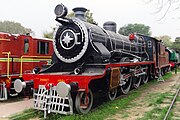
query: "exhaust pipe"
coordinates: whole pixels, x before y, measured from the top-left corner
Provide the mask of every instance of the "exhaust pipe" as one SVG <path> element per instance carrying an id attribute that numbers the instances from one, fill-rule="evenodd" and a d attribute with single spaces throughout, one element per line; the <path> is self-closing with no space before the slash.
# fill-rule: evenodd
<path id="1" fill-rule="evenodd" d="M 22 92 L 22 90 L 28 87 L 33 87 L 34 83 L 34 81 L 33 80 L 27 81 L 23 81 L 23 83 L 20 79 L 16 79 L 14 82 L 14 88 L 17 93 L 18 93 Z"/>

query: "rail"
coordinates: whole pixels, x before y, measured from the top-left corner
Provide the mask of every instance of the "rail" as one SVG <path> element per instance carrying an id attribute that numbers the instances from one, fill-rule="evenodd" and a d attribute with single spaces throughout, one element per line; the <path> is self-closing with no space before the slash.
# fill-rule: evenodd
<path id="1" fill-rule="evenodd" d="M 180 89 L 180 84 L 179 87 L 174 97 L 168 110 L 163 120 L 167 120 L 167 118 L 171 110 L 171 109 L 173 106 L 179 93 Z"/>
<path id="2" fill-rule="evenodd" d="M 20 67 L 20 73 L 19 77 L 22 77 L 23 65 L 23 58 L 36 58 L 47 59 L 51 59 L 51 56 L 21 56 Z"/>
<path id="3" fill-rule="evenodd" d="M 10 71 L 10 56 L 11 52 L 10 51 L 8 52 L 2 52 L 2 54 L 7 54 L 8 58 L 7 65 L 7 76 L 9 79 Z"/>

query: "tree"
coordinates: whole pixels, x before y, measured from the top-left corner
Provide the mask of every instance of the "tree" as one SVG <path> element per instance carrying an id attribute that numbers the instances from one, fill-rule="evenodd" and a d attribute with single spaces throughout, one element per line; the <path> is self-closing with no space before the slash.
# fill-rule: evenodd
<path id="1" fill-rule="evenodd" d="M 175 42 L 173 42 L 172 47 L 174 49 L 180 52 L 180 37 L 176 37 Z"/>
<path id="2" fill-rule="evenodd" d="M 175 43 L 176 42 L 180 43 L 180 37 L 176 37 L 175 39 Z"/>
<path id="3" fill-rule="evenodd" d="M 90 10 L 87 10 L 86 14 L 87 22 L 94 24 L 98 25 L 96 24 L 99 24 L 95 21 L 94 21 L 93 17 L 93 13 L 90 12 Z"/>
<path id="4" fill-rule="evenodd" d="M 53 39 L 54 31 L 55 33 L 55 28 L 50 28 L 53 29 L 49 32 L 47 31 L 43 33 L 43 37 L 51 39 Z"/>
<path id="5" fill-rule="evenodd" d="M 30 28 L 26 28 L 21 25 L 20 23 L 12 21 L 0 21 L 0 31 L 3 32 L 7 32 L 13 34 L 20 34 L 33 33 L 33 32 Z"/>
<path id="6" fill-rule="evenodd" d="M 163 41 L 166 47 L 168 47 L 175 50 L 180 51 L 180 37 L 177 37 L 175 40 L 175 42 L 171 41 L 171 37 L 167 35 L 163 35 L 163 36 L 154 37 L 156 38 Z"/>
<path id="7" fill-rule="evenodd" d="M 125 25 L 119 29 L 118 33 L 121 34 L 128 36 L 129 34 L 133 33 L 137 33 L 149 36 L 151 35 L 150 28 L 149 26 L 145 26 L 144 24 L 139 24 L 135 23 L 137 24 L 129 24 Z"/>
<path id="8" fill-rule="evenodd" d="M 171 37 L 167 35 L 163 35 L 163 36 L 154 37 L 156 38 L 163 41 L 165 45 L 165 46 L 170 47 L 172 47 L 173 42 L 171 41 Z"/>
<path id="9" fill-rule="evenodd" d="M 85 14 L 87 21 L 88 22 L 94 24 L 98 25 L 96 24 L 98 23 L 94 20 L 93 16 L 93 13 L 90 12 L 90 10 L 87 10 Z M 72 12 L 68 14 L 67 17 L 74 17 L 75 16 L 74 12 Z"/>

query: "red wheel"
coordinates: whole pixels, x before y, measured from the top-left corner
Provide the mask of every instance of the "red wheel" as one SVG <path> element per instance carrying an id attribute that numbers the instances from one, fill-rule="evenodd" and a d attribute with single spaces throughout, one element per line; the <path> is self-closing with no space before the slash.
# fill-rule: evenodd
<path id="1" fill-rule="evenodd" d="M 93 95 L 91 90 L 89 88 L 89 93 L 87 93 L 87 97 L 85 92 L 78 92 L 77 96 L 76 94 L 75 105 L 76 111 L 81 114 L 86 114 L 90 111 L 93 104 Z M 84 105 L 87 104 L 87 106 L 88 107 L 84 108 L 81 106 L 83 103 Z"/>

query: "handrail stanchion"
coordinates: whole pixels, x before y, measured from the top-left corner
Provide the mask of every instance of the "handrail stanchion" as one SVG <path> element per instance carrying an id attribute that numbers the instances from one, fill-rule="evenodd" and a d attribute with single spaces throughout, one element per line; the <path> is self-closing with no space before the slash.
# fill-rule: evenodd
<path id="1" fill-rule="evenodd" d="M 10 73 L 10 56 L 11 52 L 10 51 L 8 52 L 2 52 L 2 54 L 7 54 L 8 58 L 7 65 L 7 76 L 9 79 Z"/>

